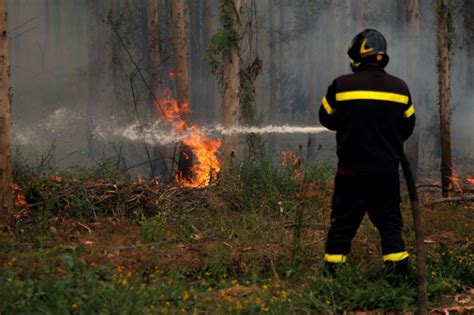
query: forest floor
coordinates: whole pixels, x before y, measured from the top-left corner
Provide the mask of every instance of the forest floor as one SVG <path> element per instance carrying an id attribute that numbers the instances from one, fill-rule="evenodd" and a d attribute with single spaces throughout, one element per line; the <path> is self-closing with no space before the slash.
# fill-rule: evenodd
<path id="1" fill-rule="evenodd" d="M 222 176 L 217 185 L 199 190 L 191 190 L 158 181 L 129 180 L 114 170 L 113 164 L 105 163 L 95 170 L 58 171 L 44 161 L 38 166 L 32 167 L 20 162 L 15 165 L 16 212 L 11 224 L 0 226 L 0 314 L 32 313 L 77 314 L 109 313 L 114 314 L 236 313 L 255 314 L 266 313 L 283 314 L 308 313 L 383 314 L 408 314 L 416 308 L 414 237 L 408 199 L 403 187 L 402 209 L 405 223 L 404 232 L 408 249 L 412 256 L 413 280 L 398 286 L 391 286 L 385 281 L 377 230 L 365 219 L 354 241 L 348 264 L 334 279 L 323 274 L 322 258 L 330 211 L 333 169 L 314 165 L 303 170 L 295 166 L 280 167 L 270 162 L 248 162 Z M 469 314 L 474 312 L 474 206 L 472 202 L 444 203 L 423 208 L 428 254 L 428 284 L 430 313 L 438 314 Z M 437 188 L 424 187 L 420 192 L 423 204 L 440 197 Z"/>

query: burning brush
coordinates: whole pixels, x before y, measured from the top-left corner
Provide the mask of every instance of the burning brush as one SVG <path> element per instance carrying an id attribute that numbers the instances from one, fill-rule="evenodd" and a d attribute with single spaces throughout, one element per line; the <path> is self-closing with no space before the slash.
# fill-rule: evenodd
<path id="1" fill-rule="evenodd" d="M 158 110 L 162 115 L 163 119 L 176 129 L 176 134 L 185 135 L 181 141 L 182 145 L 178 166 L 177 180 L 181 186 L 191 188 L 202 188 L 211 185 L 216 179 L 221 167 L 219 159 L 217 157 L 217 153 L 221 145 L 221 139 L 212 139 L 202 132 L 197 125 L 186 121 L 184 117 L 190 113 L 189 101 L 184 102 L 180 105 L 177 100 L 173 98 L 171 89 L 166 88 L 161 92 L 162 97 L 156 104 Z"/>

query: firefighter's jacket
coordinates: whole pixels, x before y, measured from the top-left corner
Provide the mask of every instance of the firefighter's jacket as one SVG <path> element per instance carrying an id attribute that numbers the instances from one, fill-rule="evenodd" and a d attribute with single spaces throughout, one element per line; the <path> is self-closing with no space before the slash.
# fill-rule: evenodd
<path id="1" fill-rule="evenodd" d="M 403 143 L 412 133 L 415 123 L 415 114 L 409 90 L 404 81 L 386 73 L 378 64 L 367 64 L 361 66 L 352 74 L 342 76 L 335 79 L 328 89 L 326 96 L 323 98 L 319 113 L 319 118 L 322 125 L 336 132 L 338 163 L 338 167 L 357 173 L 369 174 L 391 172 L 396 172 L 403 152 Z"/>

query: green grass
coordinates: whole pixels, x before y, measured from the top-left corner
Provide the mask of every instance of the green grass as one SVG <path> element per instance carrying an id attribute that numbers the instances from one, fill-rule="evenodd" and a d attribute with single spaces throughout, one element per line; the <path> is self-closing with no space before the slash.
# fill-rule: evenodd
<path id="1" fill-rule="evenodd" d="M 268 161 L 246 163 L 222 175 L 219 185 L 201 190 L 192 191 L 171 186 L 136 185 L 117 175 L 110 165 L 99 169 L 62 172 L 42 161 L 41 172 L 30 166 L 16 168 L 16 180 L 21 186 L 22 192 L 32 191 L 42 204 L 32 208 L 29 214 L 14 221 L 11 226 L 0 229 L 0 314 L 36 313 L 55 314 L 114 314 L 241 313 L 245 314 L 338 313 L 361 310 L 396 311 L 413 311 L 417 305 L 414 281 L 392 288 L 384 279 L 376 230 L 365 220 L 355 240 L 349 266 L 340 270 L 336 278 L 329 278 L 323 273 L 322 255 L 329 218 L 333 170 L 325 167 L 315 166 L 305 169 L 279 167 Z M 474 245 L 472 235 L 464 224 L 472 215 L 471 207 L 453 205 L 442 206 L 428 215 L 427 234 L 433 237 L 449 232 L 450 239 L 429 246 L 429 298 L 431 306 L 453 304 L 452 296 L 474 286 Z M 408 247 L 412 252 L 413 240 L 409 211 L 405 201 L 403 208 Z M 436 216 L 437 212 L 443 214 L 442 225 Z M 95 185 L 106 187 L 97 190 L 89 189 Z M 130 197 L 143 195 L 148 197 L 135 199 Z M 123 192 L 111 194 L 110 190 Z M 20 205 L 16 211 L 24 211 Z"/>

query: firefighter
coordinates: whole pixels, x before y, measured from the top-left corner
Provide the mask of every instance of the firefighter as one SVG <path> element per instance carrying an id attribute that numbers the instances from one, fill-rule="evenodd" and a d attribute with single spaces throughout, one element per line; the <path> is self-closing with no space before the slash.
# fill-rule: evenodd
<path id="1" fill-rule="evenodd" d="M 351 242 L 366 212 L 379 232 L 384 262 L 390 274 L 398 279 L 407 277 L 409 273 L 408 256 L 402 237 L 402 219 L 400 208 L 399 164 L 403 153 L 403 143 L 412 133 L 415 123 L 415 114 L 409 90 L 404 81 L 385 72 L 384 68 L 389 62 L 386 40 L 381 33 L 373 29 L 367 29 L 355 36 L 348 50 L 353 73 L 336 78 L 330 86 L 319 110 L 319 118 L 322 125 L 336 132 L 338 164 L 335 179 L 330 226 L 327 237 L 324 260 L 328 271 L 333 275 L 338 266 L 343 265 L 351 248 Z"/>

